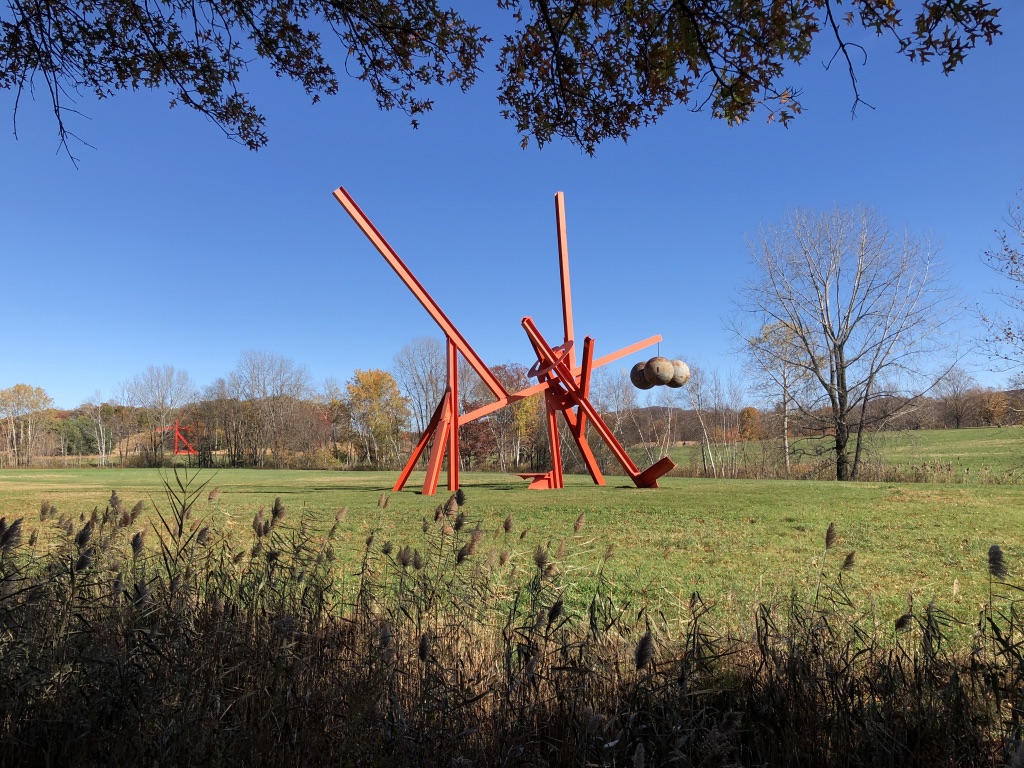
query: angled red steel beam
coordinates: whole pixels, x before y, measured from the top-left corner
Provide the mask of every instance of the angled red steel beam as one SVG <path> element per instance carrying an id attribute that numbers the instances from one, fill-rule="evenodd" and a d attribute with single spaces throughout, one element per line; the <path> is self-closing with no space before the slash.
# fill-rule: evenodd
<path id="1" fill-rule="evenodd" d="M 446 401 L 443 397 L 434 412 L 431 419 L 414 449 L 393 488 L 395 492 L 402 490 L 412 472 L 423 453 L 431 437 L 435 432 L 441 420 L 442 414 L 446 406 Z"/>
<path id="2" fill-rule="evenodd" d="M 556 221 L 562 306 L 564 337 L 564 343 L 574 342 L 574 334 L 568 258 L 564 197 L 562 191 L 555 194 Z M 575 350 L 570 347 L 569 356 L 570 368 L 576 368 L 576 361 Z"/>
<path id="3" fill-rule="evenodd" d="M 493 394 L 499 399 L 508 397 L 509 393 L 469 344 L 385 239 L 342 186 L 333 192 L 334 196 L 421 304 L 470 364 Z"/>
<path id="4" fill-rule="evenodd" d="M 542 392 L 552 385 L 550 381 L 543 381 L 506 396 L 494 402 L 476 409 L 460 416 L 459 423 L 465 424 L 490 414 L 510 404 Z M 592 370 L 627 356 L 641 349 L 654 345 L 662 340 L 662 335 L 656 335 L 601 357 L 593 361 L 591 366 Z M 579 378 L 582 372 L 582 368 L 573 368 L 572 372 L 575 378 Z"/>
<path id="5" fill-rule="evenodd" d="M 458 417 L 459 405 L 458 376 L 458 351 L 450 336 L 447 340 L 447 389 L 450 395 L 451 423 L 451 428 L 449 432 L 447 449 L 448 457 L 448 490 L 455 491 L 459 489 L 459 463 L 460 459 L 459 446 L 459 421 Z"/>
<path id="6" fill-rule="evenodd" d="M 440 420 L 434 431 L 434 438 L 431 448 L 426 475 L 422 490 L 423 495 L 431 496 L 435 494 L 437 485 L 441 470 L 446 449 L 449 445 L 450 433 L 453 428 L 453 416 L 451 392 L 447 391 L 444 396 L 440 411 Z"/>
<path id="7" fill-rule="evenodd" d="M 564 361 L 559 361 L 555 353 L 540 334 L 531 318 L 525 317 L 522 321 L 522 325 L 533 345 L 542 359 L 553 367 L 553 373 L 557 375 L 557 383 L 579 407 L 581 412 L 586 414 L 593 425 L 627 473 L 638 487 L 657 487 L 657 478 L 672 469 L 675 465 L 667 456 L 642 473 L 615 437 L 588 399 L 584 397 L 570 370 Z"/>

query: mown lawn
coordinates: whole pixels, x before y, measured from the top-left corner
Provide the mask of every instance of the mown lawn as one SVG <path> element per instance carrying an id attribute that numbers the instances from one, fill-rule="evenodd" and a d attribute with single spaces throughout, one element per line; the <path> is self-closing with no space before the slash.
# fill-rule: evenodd
<path id="1" fill-rule="evenodd" d="M 480 556 L 505 549 L 526 566 L 538 544 L 548 548 L 553 558 L 563 545 L 560 567 L 582 601 L 610 545 L 615 550 L 604 570 L 625 598 L 675 618 L 694 590 L 717 603 L 723 622 L 742 627 L 755 601 L 784 601 L 794 588 L 806 594 L 814 592 L 823 565 L 825 583 L 832 583 L 848 551 L 856 550 L 856 569 L 842 577 L 860 610 L 875 608 L 879 621 L 890 623 L 906 609 L 911 594 L 917 610 L 933 599 L 965 621 L 973 621 L 988 592 L 987 552 L 993 542 L 1003 546 L 1013 582 L 1024 570 L 1024 516 L 1020 511 L 1022 491 L 1016 486 L 720 480 L 667 478 L 659 490 L 638 490 L 613 477 L 606 488 L 594 487 L 586 477 L 568 476 L 565 491 L 532 492 L 515 476 L 469 473 L 462 475 L 468 521 L 490 532 Z M 376 532 L 375 547 L 387 540 L 416 547 L 422 540 L 421 521 L 448 497 L 446 490 L 429 499 L 412 490 L 390 493 L 395 473 L 223 470 L 195 474 L 192 483 L 207 483 L 194 512 L 239 546 L 248 545 L 252 516 L 279 496 L 288 508 L 287 522 L 297 526 L 303 518 L 320 530 L 331 526 L 340 508 L 348 509 L 342 525 L 341 554 L 355 564 L 369 534 Z M 0 516 L 26 518 L 26 534 L 38 527 L 38 508 L 44 498 L 76 519 L 105 506 L 113 489 L 129 505 L 144 501 L 143 527 L 157 521 L 156 511 L 169 509 L 162 483 L 175 477 L 160 470 L 0 470 Z M 825 555 L 825 530 L 834 521 L 839 535 L 835 547 Z M 511 534 L 502 528 L 508 514 L 514 519 Z M 573 525 L 582 513 L 587 517 L 578 534 Z M 410 488 L 422 479 L 414 474 Z"/>

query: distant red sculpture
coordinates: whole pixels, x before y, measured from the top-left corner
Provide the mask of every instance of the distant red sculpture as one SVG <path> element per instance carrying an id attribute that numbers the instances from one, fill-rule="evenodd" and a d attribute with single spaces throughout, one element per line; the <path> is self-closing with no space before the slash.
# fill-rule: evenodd
<path id="1" fill-rule="evenodd" d="M 173 453 L 176 455 L 198 455 L 198 451 L 193 447 L 185 437 L 184 432 L 190 432 L 192 427 L 181 427 L 177 418 L 172 425 L 165 427 L 158 427 L 155 431 L 174 431 L 174 446 Z"/>
<path id="2" fill-rule="evenodd" d="M 431 444 L 423 495 L 435 494 L 444 456 L 448 455 L 448 489 L 453 491 L 459 488 L 458 427 L 535 394 L 544 393 L 552 467 L 548 472 L 521 474 L 522 478 L 531 480 L 530 489 L 551 489 L 564 487 L 557 414 L 561 413 L 595 483 L 604 486 L 604 479 L 586 436 L 586 428 L 591 424 L 637 487 L 658 488 L 658 479 L 676 466 L 667 456 L 641 472 L 615 437 L 589 399 L 591 375 L 594 369 L 661 341 L 662 336 L 654 336 L 594 360 L 594 340 L 588 336 L 583 341 L 581 365 L 577 366 L 572 314 L 563 194 L 558 192 L 555 199 L 564 334 L 562 343 L 553 348 L 541 334 L 530 317 L 523 317 L 522 324 L 537 358 L 529 373 L 539 383 L 510 394 L 473 349 L 358 206 L 346 190 L 340 186 L 333 195 L 442 330 L 447 340 L 447 385 L 443 397 L 394 486 L 395 491 L 401 490 L 427 446 Z M 460 352 L 494 396 L 494 402 L 465 414 L 458 413 L 458 359 Z"/>

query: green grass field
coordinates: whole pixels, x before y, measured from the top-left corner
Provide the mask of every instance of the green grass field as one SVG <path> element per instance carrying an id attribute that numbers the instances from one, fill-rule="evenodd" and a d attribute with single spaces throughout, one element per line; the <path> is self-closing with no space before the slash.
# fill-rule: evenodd
<path id="1" fill-rule="evenodd" d="M 898 470 L 907 477 L 925 475 L 937 482 L 1017 482 L 1024 473 L 1024 427 L 984 428 L 881 432 L 868 435 L 865 444 L 864 463 L 879 464 Z M 814 463 L 817 455 L 827 456 L 831 446 L 830 437 L 812 439 L 793 440 L 794 462 Z M 674 447 L 669 454 L 677 464 L 683 467 L 695 467 L 699 464 L 700 448 L 696 444 Z M 755 465 L 760 461 L 762 446 L 758 441 L 736 444 L 740 462 Z"/>
<path id="2" fill-rule="evenodd" d="M 668 478 L 659 490 L 638 490 L 613 477 L 603 489 L 592 485 L 587 477 L 569 476 L 565 491 L 527 491 L 525 482 L 511 475 L 463 474 L 467 517 L 489 532 L 490 550 L 508 549 L 525 568 L 538 544 L 549 546 L 553 557 L 563 541 L 566 549 L 559 568 L 580 591 L 588 589 L 609 545 L 616 550 L 605 571 L 623 595 L 675 618 L 693 590 L 716 602 L 724 622 L 742 627 L 755 601 L 785 600 L 793 588 L 813 593 L 822 561 L 826 527 L 835 522 L 839 542 L 825 557 L 826 579 L 833 579 L 848 550 L 856 550 L 856 568 L 843 579 L 861 610 L 877 606 L 878 620 L 889 623 L 905 610 L 911 592 L 919 609 L 932 599 L 967 622 L 973 620 L 988 591 L 986 561 L 989 545 L 999 543 L 1006 554 L 1012 580 L 1024 583 L 1024 518 L 1019 511 L 1022 489 L 1011 485 L 958 485 L 719 480 Z M 370 531 L 377 531 L 377 541 L 416 546 L 423 536 L 419 525 L 448 494 L 427 498 L 412 490 L 389 493 L 396 473 L 224 470 L 196 475 L 222 492 L 211 502 L 205 490 L 196 505 L 197 517 L 208 519 L 216 530 L 241 543 L 249 542 L 251 517 L 280 496 L 288 508 L 288 522 L 294 526 L 304 517 L 323 529 L 333 523 L 337 509 L 348 507 L 341 543 L 350 556 L 361 550 Z M 104 505 L 114 489 L 129 506 L 143 499 L 147 523 L 155 521 L 154 509 L 167 509 L 161 470 L 0 470 L 0 513 L 10 519 L 26 517 L 26 532 L 38 527 L 38 507 L 44 498 L 76 518 Z M 512 534 L 505 534 L 501 524 L 510 513 L 515 521 Z M 574 534 L 574 521 L 585 512 L 586 524 Z M 386 510 L 377 505 L 383 492 L 390 498 Z M 414 475 L 409 487 L 416 488 L 421 476 Z"/>

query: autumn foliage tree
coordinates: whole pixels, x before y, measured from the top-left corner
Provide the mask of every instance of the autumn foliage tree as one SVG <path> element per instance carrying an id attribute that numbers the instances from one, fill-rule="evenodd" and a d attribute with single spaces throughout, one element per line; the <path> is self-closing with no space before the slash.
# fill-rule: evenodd
<path id="1" fill-rule="evenodd" d="M 367 465 L 376 468 L 386 468 L 392 466 L 399 460 L 402 437 L 408 425 L 410 415 L 407 398 L 403 397 L 393 376 L 385 370 L 372 369 L 368 370 L 356 370 L 346 386 L 346 396 L 353 438 L 359 448 L 360 455 Z"/>
<path id="2" fill-rule="evenodd" d="M 603 140 L 629 137 L 638 127 L 655 122 L 675 104 L 701 110 L 732 123 L 746 121 L 760 108 L 783 125 L 801 112 L 799 86 L 784 81 L 791 67 L 807 60 L 815 40 L 825 37 L 834 57 L 848 66 L 855 104 L 859 101 L 850 39 L 860 29 L 891 39 L 894 49 L 915 62 L 935 61 L 945 74 L 957 68 L 971 49 L 1000 35 L 999 9 L 987 0 L 918 0 L 897 5 L 893 0 L 855 0 L 844 7 L 842 0 L 634 0 L 628 3 L 603 0 L 496 0 L 509 15 L 501 23 L 498 100 L 504 116 L 516 125 L 524 146 L 532 139 L 540 146 L 560 136 L 590 152 Z M 278 77 L 293 80 L 314 101 L 341 92 L 341 71 L 370 89 L 380 109 L 406 112 L 414 124 L 434 106 L 428 88 L 448 84 L 465 90 L 474 85 L 492 39 L 488 31 L 466 19 L 481 9 L 467 2 L 463 12 L 436 0 L 282 0 L 278 2 L 193 0 L 42 3 L 13 1 L 0 6 L 0 88 L 12 91 L 15 117 L 24 97 L 38 93 L 49 99 L 61 140 L 67 146 L 76 94 L 87 93 L 104 100 L 121 91 L 150 89 L 169 94 L 170 103 L 199 111 L 237 141 L 255 150 L 267 142 L 264 117 L 251 100 L 245 84 L 254 60 L 262 60 Z"/>
<path id="3" fill-rule="evenodd" d="M 753 441 L 762 439 L 765 435 L 765 430 L 762 417 L 760 411 L 755 407 L 749 406 L 742 409 L 739 414 L 739 435 L 741 440 L 748 441 Z"/>
<path id="4" fill-rule="evenodd" d="M 7 463 L 13 466 L 30 466 L 33 462 L 34 447 L 38 436 L 38 424 L 46 410 L 52 407 L 53 403 L 49 395 L 40 387 L 20 383 L 0 391 L 0 424 L 3 428 L 2 441 L 2 449 L 7 455 Z"/>

